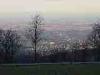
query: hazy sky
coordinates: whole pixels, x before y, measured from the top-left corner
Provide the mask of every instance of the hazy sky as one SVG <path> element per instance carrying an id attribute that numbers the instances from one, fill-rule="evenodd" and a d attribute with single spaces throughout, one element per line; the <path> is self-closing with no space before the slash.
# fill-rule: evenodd
<path id="1" fill-rule="evenodd" d="M 40 12 L 44 14 L 50 15 L 54 14 L 58 15 L 56 14 L 60 15 L 73 14 L 83 15 L 88 14 L 86 15 L 91 14 L 95 14 L 93 15 L 98 14 L 100 14 L 100 0 L 0 0 L 0 15 L 4 15 L 7 14 L 5 15 L 13 14 L 17 14 L 27 12 L 33 12 L 35 11 Z"/>
<path id="2" fill-rule="evenodd" d="M 62 29 L 66 27 L 67 28 L 72 28 L 72 29 L 76 27 L 76 30 L 78 26 L 81 30 L 83 26 L 83 29 L 87 29 L 89 24 L 90 24 L 95 20 L 97 19 L 99 22 L 100 18 L 100 0 L 0 0 L 0 26 L 6 27 L 9 23 L 11 25 L 8 27 L 12 26 L 17 25 L 22 23 L 23 20 L 25 22 L 29 20 L 25 20 L 28 18 L 29 19 L 31 14 L 37 13 L 37 12 L 42 14 L 44 17 L 47 16 L 49 16 L 45 19 L 52 23 L 54 24 L 51 24 L 51 29 L 53 29 L 54 27 L 54 29 L 58 27 L 59 28 L 63 27 Z M 29 15 L 26 15 L 27 14 Z"/>

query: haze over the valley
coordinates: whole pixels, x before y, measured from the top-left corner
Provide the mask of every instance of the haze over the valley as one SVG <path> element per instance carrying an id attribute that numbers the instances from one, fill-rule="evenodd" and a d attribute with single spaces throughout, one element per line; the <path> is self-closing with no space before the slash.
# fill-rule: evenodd
<path id="1" fill-rule="evenodd" d="M 45 30 L 50 30 L 48 31 L 57 30 L 78 30 L 87 30 L 91 29 L 91 25 L 97 22 L 99 22 L 100 17 L 100 1 L 98 0 L 8 0 L 0 0 L 0 27 L 5 28 L 16 28 L 18 29 L 23 28 L 31 22 L 32 15 L 39 14 L 44 18 L 44 21 L 45 25 L 43 26 Z"/>

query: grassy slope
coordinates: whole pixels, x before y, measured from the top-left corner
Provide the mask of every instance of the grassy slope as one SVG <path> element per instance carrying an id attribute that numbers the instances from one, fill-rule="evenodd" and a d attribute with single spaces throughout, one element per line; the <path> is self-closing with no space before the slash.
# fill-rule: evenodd
<path id="1" fill-rule="evenodd" d="M 8 65 L 1 65 L 0 68 L 0 75 L 100 75 L 100 64 L 82 64 L 78 65 L 80 64 L 75 65 L 61 64 L 48 64 L 44 65 L 46 64 L 40 64 L 42 65 L 37 65 L 23 66 Z"/>

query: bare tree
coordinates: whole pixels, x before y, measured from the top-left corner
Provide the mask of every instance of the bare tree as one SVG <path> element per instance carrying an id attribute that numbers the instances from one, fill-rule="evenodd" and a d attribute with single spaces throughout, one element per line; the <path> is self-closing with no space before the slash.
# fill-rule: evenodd
<path id="1" fill-rule="evenodd" d="M 7 63 L 13 62 L 14 55 L 17 53 L 15 52 L 19 50 L 21 46 L 20 37 L 17 33 L 16 31 L 8 30 L 3 30 L 1 31 L 0 32 L 0 40 L 1 50 L 3 50 L 3 52 L 2 52 L 4 55 L 4 62 Z"/>
<path id="2" fill-rule="evenodd" d="M 88 38 L 89 44 L 94 48 L 100 48 L 100 24 L 96 24 L 93 26 L 93 30 L 90 34 Z"/>
<path id="3" fill-rule="evenodd" d="M 41 25 L 43 24 L 42 19 L 40 16 L 41 15 L 36 15 L 33 19 L 32 17 L 32 22 L 29 29 L 28 28 L 27 38 L 30 39 L 32 46 L 34 50 L 34 62 L 37 62 L 37 55 L 36 57 L 37 53 L 37 47 L 39 40 L 40 42 L 41 36 Z"/>
<path id="4" fill-rule="evenodd" d="M 4 59 L 4 52 L 3 43 L 2 45 L 4 38 L 4 30 L 0 29 L 0 63 L 3 63 Z"/>
<path id="5" fill-rule="evenodd" d="M 80 49 L 80 44 L 79 40 L 74 40 L 76 41 L 72 41 L 71 47 L 72 51 L 72 56 L 71 54 L 72 58 L 72 63 L 76 61 L 75 60 L 77 55 L 76 56 L 75 52 Z"/>
<path id="6" fill-rule="evenodd" d="M 93 26 L 93 30 L 90 34 L 88 38 L 88 39 L 90 46 L 93 46 L 91 47 L 95 49 L 95 55 L 94 53 L 95 57 L 95 58 L 98 62 L 98 59 L 100 62 L 100 24 L 96 24 Z"/>

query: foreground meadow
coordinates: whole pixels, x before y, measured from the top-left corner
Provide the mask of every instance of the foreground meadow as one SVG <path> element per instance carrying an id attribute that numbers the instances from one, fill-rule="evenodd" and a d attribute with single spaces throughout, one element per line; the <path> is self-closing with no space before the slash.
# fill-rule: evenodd
<path id="1" fill-rule="evenodd" d="M 11 65 L 10 64 L 8 65 L 0 65 L 0 75 L 100 75 L 100 64 L 38 64 L 24 65 L 13 65 L 15 64 Z"/>

